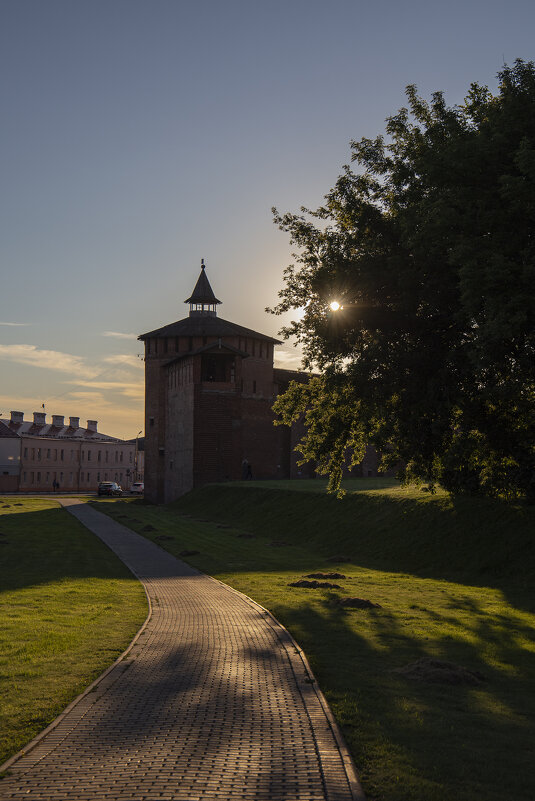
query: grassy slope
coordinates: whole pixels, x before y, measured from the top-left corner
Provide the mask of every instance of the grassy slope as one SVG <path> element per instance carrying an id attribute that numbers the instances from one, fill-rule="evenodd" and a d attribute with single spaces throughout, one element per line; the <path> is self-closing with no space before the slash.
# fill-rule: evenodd
<path id="1" fill-rule="evenodd" d="M 274 612 L 302 645 L 347 737 L 369 798 L 385 801 L 504 801 L 531 801 L 535 796 L 535 780 L 532 769 L 535 737 L 534 605 L 533 598 L 533 511 L 469 499 L 452 502 L 446 495 L 433 496 L 398 488 L 359 493 L 339 501 L 318 493 L 279 491 L 251 483 L 246 487 L 234 485 L 214 486 L 196 491 L 170 507 L 151 507 L 139 501 L 105 504 L 106 511 L 176 554 L 188 547 L 201 552 L 187 561 L 250 595 Z M 390 672 L 424 655 L 447 659 L 484 673 L 488 681 L 476 688 L 412 683 Z M 339 569 L 347 576 L 340 590 L 300 590 L 286 585 L 309 571 Z M 343 595 L 356 595 L 380 603 L 382 608 L 368 612 L 339 610 L 331 601 Z M 353 558 L 350 564 L 333 564 L 327 558 L 344 553 Z M 239 537 L 245 532 L 254 533 L 254 538 Z M 156 530 L 144 532 L 148 523 Z"/>
<path id="2" fill-rule="evenodd" d="M 146 599 L 141 586 L 118 559 L 100 541 L 53 501 L 11 498 L 0 499 L 0 754 L 0 764 L 19 749 L 56 717 L 58 713 L 122 652 L 146 617 Z"/>

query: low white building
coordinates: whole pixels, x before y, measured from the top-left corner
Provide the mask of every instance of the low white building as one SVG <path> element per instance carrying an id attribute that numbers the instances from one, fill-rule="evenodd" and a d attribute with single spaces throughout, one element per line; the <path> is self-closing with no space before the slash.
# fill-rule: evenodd
<path id="1" fill-rule="evenodd" d="M 88 420 L 86 429 L 80 426 L 78 417 L 70 417 L 67 426 L 62 415 L 53 415 L 51 424 L 46 422 L 46 412 L 33 412 L 33 421 L 25 420 L 23 412 L 12 411 L 9 419 L 0 419 L 0 492 L 18 491 L 25 492 L 52 492 L 55 485 L 60 491 L 83 492 L 96 490 L 100 481 L 116 481 L 126 490 L 134 480 L 136 444 L 98 432 L 97 421 Z"/>

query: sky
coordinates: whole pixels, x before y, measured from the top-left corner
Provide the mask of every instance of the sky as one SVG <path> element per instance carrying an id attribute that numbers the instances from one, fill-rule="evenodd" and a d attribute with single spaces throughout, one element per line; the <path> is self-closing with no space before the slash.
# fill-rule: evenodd
<path id="1" fill-rule="evenodd" d="M 405 85 L 415 83 L 424 99 L 441 89 L 449 105 L 460 104 L 473 80 L 496 90 L 496 75 L 504 63 L 534 59 L 535 4 L 530 0 L 449 0 L 366 0 L 0 0 L 0 418 L 17 409 L 28 419 L 45 404 L 46 413 L 98 420 L 100 432 L 130 439 L 143 429 L 143 363 L 138 335 L 187 316 L 187 299 L 198 277 L 202 257 L 215 295 L 224 302 L 218 316 L 273 336 L 288 319 L 266 314 L 265 307 L 276 303 L 284 268 L 293 261 L 288 236 L 273 224 L 271 207 L 283 212 L 318 207 L 350 158 L 350 141 L 383 133 L 385 119 L 405 104 Z M 289 342 L 276 349 L 277 366 L 298 368 L 299 354 Z"/>

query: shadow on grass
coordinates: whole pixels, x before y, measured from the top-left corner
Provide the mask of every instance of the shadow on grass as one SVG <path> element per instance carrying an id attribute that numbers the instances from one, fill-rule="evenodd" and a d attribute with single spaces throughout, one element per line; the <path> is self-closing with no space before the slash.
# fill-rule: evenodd
<path id="1" fill-rule="evenodd" d="M 132 578 L 132 574 L 102 542 L 77 521 L 65 509 L 51 508 L 38 511 L 28 511 L 0 515 L 0 586 L 3 591 L 13 590 L 60 581 L 67 578 Z"/>
<path id="2" fill-rule="evenodd" d="M 379 570 L 498 588 L 516 605 L 534 612 L 535 598 L 532 589 L 535 576 L 535 508 L 508 504 L 487 499 L 436 497 L 421 493 L 421 496 L 358 493 L 339 499 L 317 493 L 293 492 L 255 488 L 240 488 L 229 485 L 214 485 L 193 492 L 171 505 L 168 509 L 234 525 L 259 535 L 283 539 L 292 544 L 312 549 L 325 558 L 338 554 L 347 554 L 355 565 Z"/>
<path id="3" fill-rule="evenodd" d="M 343 729 L 369 792 L 394 801 L 458 798 L 463 801 L 484 798 L 499 801 L 506 785 L 508 797 L 530 801 L 535 795 L 535 778 L 532 771 L 535 728 L 534 676 L 535 656 L 516 641 L 534 638 L 531 627 L 505 615 L 493 622 L 474 605 L 472 625 L 460 632 L 458 637 L 432 644 L 414 635 L 399 617 L 382 610 L 343 611 L 326 601 L 277 608 L 277 616 L 300 641 Z M 430 684 L 408 680 L 391 671 L 429 655 L 481 671 L 487 679 L 478 686 Z M 516 635 L 503 639 L 503 629 L 509 625 Z M 487 650 L 491 642 L 494 646 L 490 668 Z M 361 625 L 353 625 L 357 616 Z"/>

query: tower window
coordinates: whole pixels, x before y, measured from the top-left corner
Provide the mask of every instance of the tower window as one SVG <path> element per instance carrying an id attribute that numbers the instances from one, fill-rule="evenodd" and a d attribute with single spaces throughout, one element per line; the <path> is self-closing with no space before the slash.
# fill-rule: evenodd
<path id="1" fill-rule="evenodd" d="M 225 355 L 215 355 L 208 353 L 202 354 L 201 369 L 201 380 L 204 382 L 230 382 L 234 380 L 234 360 L 231 356 Z"/>

